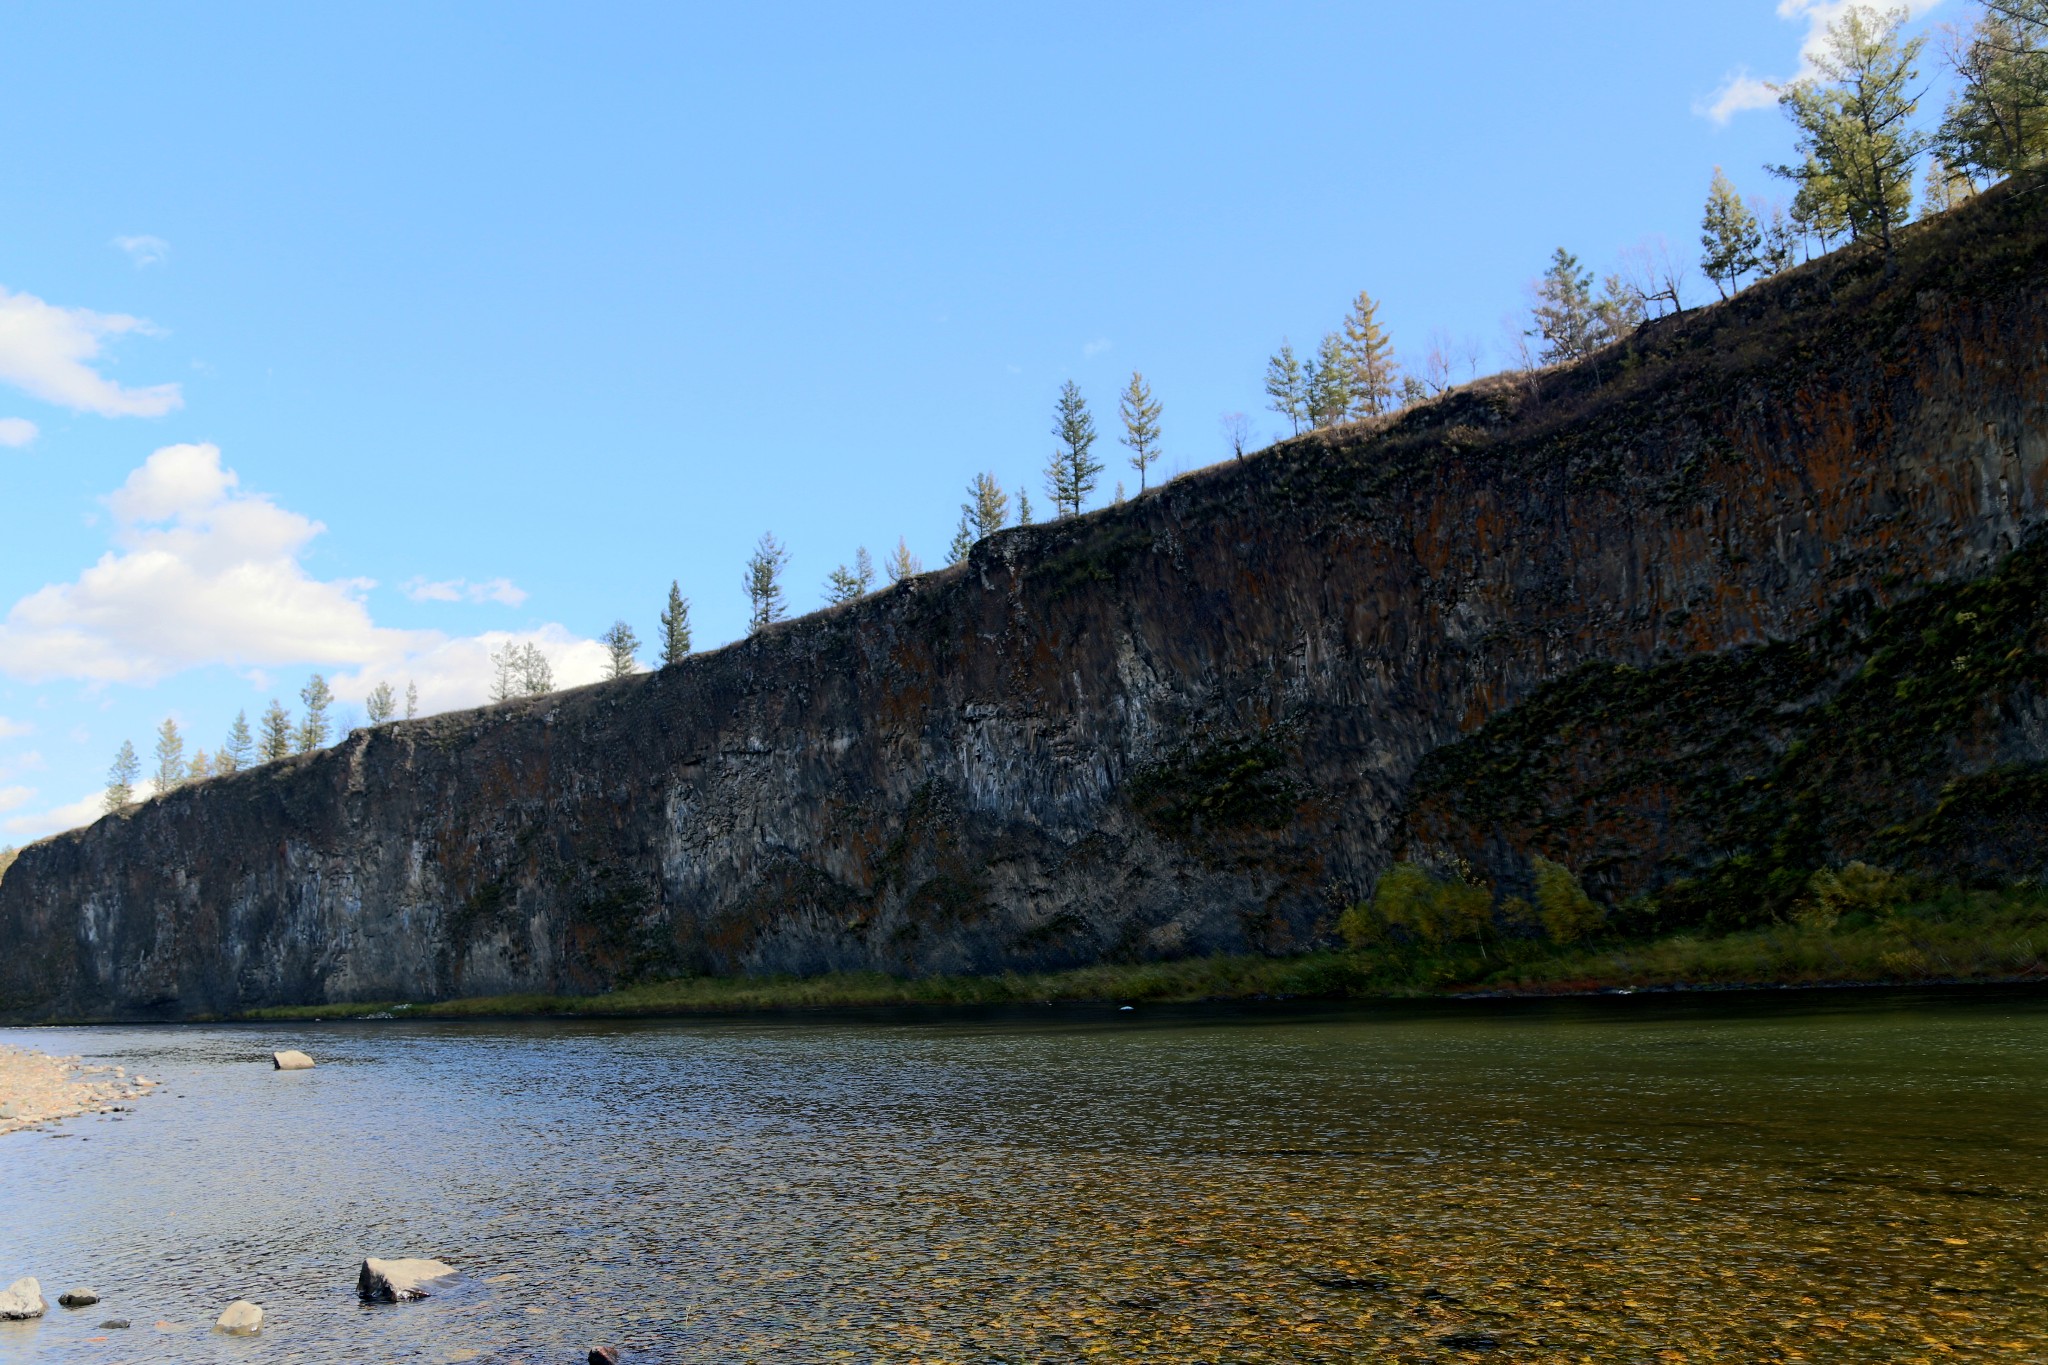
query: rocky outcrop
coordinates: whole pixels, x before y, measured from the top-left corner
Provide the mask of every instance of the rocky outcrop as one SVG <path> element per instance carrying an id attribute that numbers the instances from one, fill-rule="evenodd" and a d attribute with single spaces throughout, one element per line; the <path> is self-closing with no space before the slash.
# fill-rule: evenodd
<path id="1" fill-rule="evenodd" d="M 429 1297 L 442 1283 L 457 1274 L 453 1267 L 437 1260 L 418 1258 L 367 1258 L 360 1267 L 357 1290 L 359 1297 L 366 1302 L 388 1303 L 409 1301 Z"/>
<path id="2" fill-rule="evenodd" d="M 0 884 L 0 1008 L 17 1017 L 174 1017 L 296 1002 L 420 999 L 519 991 L 581 992 L 664 974 L 874 968 L 907 973 L 1045 968 L 1105 958 L 1305 947 L 1394 857 L 1418 764 L 1549 683 L 1597 661 L 1643 666 L 1801 635 L 1859 595 L 1881 602 L 1990 571 L 2040 519 L 2048 435 L 2048 195 L 1999 192 L 1906 235 L 1897 271 L 1848 251 L 1641 334 L 1572 370 L 1485 382 L 1385 421 L 1302 438 L 1084 518 L 1002 532 L 978 544 L 966 562 L 654 673 L 534 699 L 358 732 L 325 752 L 194 785 L 24 850 Z"/>

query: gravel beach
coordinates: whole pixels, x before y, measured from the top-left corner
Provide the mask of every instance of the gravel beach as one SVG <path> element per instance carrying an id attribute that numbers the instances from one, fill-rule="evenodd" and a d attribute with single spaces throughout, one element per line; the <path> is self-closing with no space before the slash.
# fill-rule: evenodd
<path id="1" fill-rule="evenodd" d="M 33 1051 L 0 1046 L 0 1134 L 41 1126 L 52 1121 L 86 1114 L 106 1112 L 148 1093 L 161 1082 L 127 1074 L 124 1068 L 88 1065 L 74 1057 L 55 1057 Z"/>

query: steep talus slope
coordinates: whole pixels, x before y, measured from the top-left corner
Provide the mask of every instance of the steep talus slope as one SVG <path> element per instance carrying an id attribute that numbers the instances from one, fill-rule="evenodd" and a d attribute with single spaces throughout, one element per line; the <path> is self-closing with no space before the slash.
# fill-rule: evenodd
<path id="1" fill-rule="evenodd" d="M 1992 572 L 2040 518 L 2048 431 L 2048 194 L 2001 192 L 1908 236 L 1897 274 L 1843 252 L 1526 388 L 1492 380 L 1381 425 L 1303 438 L 1085 518 L 992 536 L 960 565 L 650 675 L 356 734 L 326 752 L 199 784 L 27 849 L 0 883 L 0 1006 L 18 1016 L 179 1015 L 276 1003 L 586 989 L 678 971 L 997 970 L 1136 956 L 1304 946 L 1408 844 L 1513 861 L 1554 837 L 1528 807 L 1481 811 L 1470 771 L 1440 757 L 1428 790 L 1410 788 L 1425 757 L 1453 741 L 1486 745 L 1489 719 L 1596 662 L 1648 669 L 1816 633 L 1841 617 Z M 1704 819 L 1641 823 L 1646 837 L 1699 843 Z M 1613 875 L 1639 888 L 1667 874 L 1654 868 Z"/>

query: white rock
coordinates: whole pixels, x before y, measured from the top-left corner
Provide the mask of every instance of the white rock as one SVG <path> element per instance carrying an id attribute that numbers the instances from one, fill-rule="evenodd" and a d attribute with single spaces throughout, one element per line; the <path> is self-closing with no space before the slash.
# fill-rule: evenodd
<path id="1" fill-rule="evenodd" d="M 18 1320 L 38 1318 L 46 1314 L 48 1306 L 42 1296 L 39 1281 L 32 1277 L 24 1277 L 14 1282 L 0 1293 L 0 1320 Z"/>
<path id="2" fill-rule="evenodd" d="M 412 1258 L 394 1259 L 367 1258 L 359 1271 L 358 1296 L 368 1302 L 393 1302 L 424 1298 L 440 1286 L 434 1282 L 452 1277 L 456 1272 L 454 1268 L 437 1260 Z"/>
<path id="3" fill-rule="evenodd" d="M 233 1335 L 248 1335 L 257 1333 L 261 1327 L 264 1315 L 261 1307 L 246 1300 L 238 1300 L 227 1307 L 215 1322 L 216 1330 Z"/>
<path id="4" fill-rule="evenodd" d="M 302 1051 L 294 1050 L 281 1050 L 273 1053 L 274 1070 L 287 1070 L 309 1069 L 315 1066 L 313 1059 Z"/>

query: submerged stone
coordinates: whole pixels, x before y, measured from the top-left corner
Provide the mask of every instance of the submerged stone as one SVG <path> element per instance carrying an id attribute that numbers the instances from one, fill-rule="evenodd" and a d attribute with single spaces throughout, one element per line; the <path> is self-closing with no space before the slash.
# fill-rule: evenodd
<path id="1" fill-rule="evenodd" d="M 60 1295 L 58 1301 L 60 1305 L 69 1308 L 80 1308 L 97 1304 L 101 1299 L 93 1288 L 87 1287 L 75 1287 Z"/>
<path id="2" fill-rule="evenodd" d="M 215 1323 L 216 1330 L 232 1335 L 251 1335 L 260 1331 L 264 1315 L 261 1307 L 247 1300 L 237 1300 L 224 1310 Z"/>
<path id="3" fill-rule="evenodd" d="M 418 1258 L 379 1259 L 369 1258 L 362 1263 L 358 1280 L 358 1295 L 366 1302 L 398 1302 L 424 1298 L 440 1286 L 436 1283 L 456 1275 L 455 1268 L 437 1260 Z"/>

